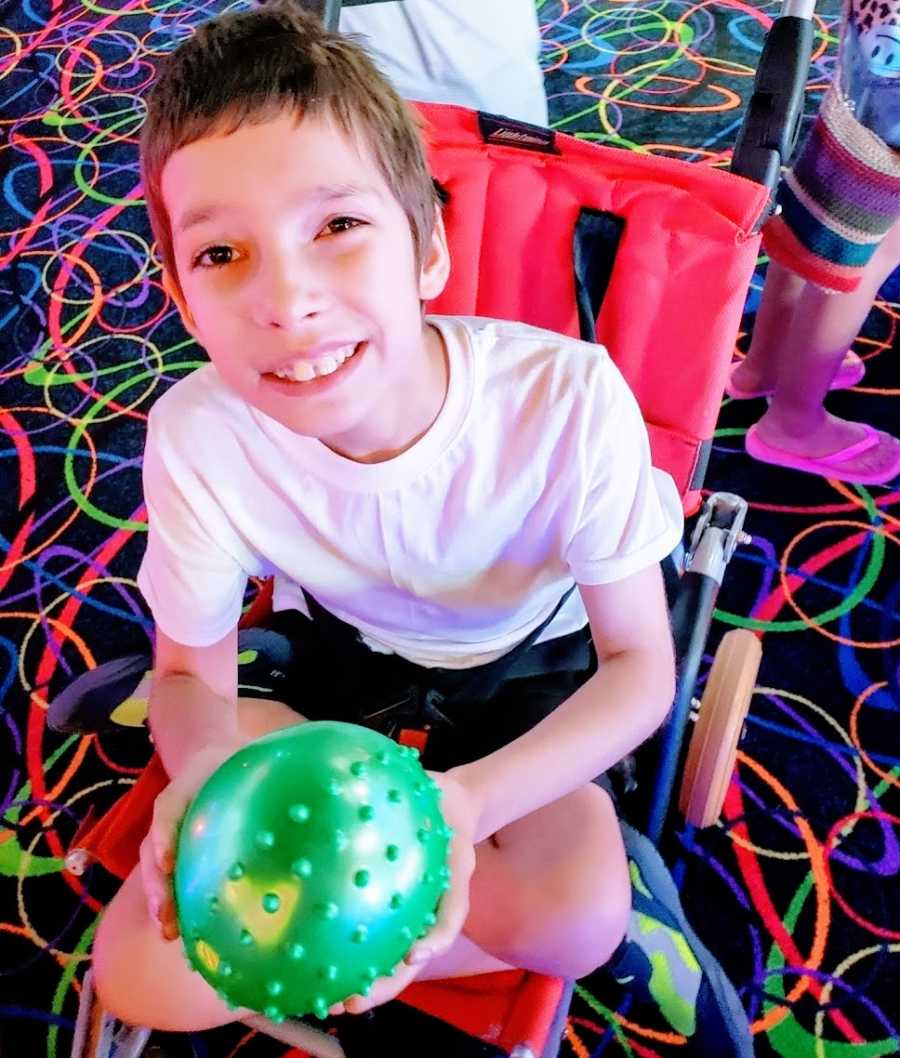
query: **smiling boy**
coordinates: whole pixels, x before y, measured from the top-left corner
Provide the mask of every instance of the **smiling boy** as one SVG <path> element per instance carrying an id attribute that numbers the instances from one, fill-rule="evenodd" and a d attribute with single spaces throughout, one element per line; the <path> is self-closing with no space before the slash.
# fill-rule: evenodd
<path id="1" fill-rule="evenodd" d="M 671 480 L 651 466 L 646 432 L 633 397 L 604 349 L 523 325 L 493 320 L 425 316 L 422 306 L 442 291 L 450 265 L 443 224 L 413 116 L 358 47 L 285 4 L 213 20 L 172 55 L 151 97 L 141 151 L 148 205 L 164 266 L 164 286 L 212 363 L 172 386 L 151 411 L 143 469 L 150 533 L 139 581 L 158 628 L 149 724 L 171 784 L 159 797 L 138 866 L 104 913 L 94 948 L 96 982 L 103 1003 L 124 1020 L 169 1029 L 201 1029 L 239 1017 L 185 964 L 169 889 L 174 829 L 189 799 L 214 768 L 250 738 L 310 717 L 366 721 L 390 711 L 402 685 L 450 731 L 425 760 L 443 789 L 443 810 L 453 828 L 452 881 L 435 926 L 393 975 L 335 1009 L 358 1013 L 388 1000 L 413 980 L 517 967 L 581 977 L 622 950 L 631 910 L 629 868 L 611 798 L 593 780 L 647 738 L 662 722 L 674 693 L 672 647 L 659 563 L 681 538 L 680 503 Z M 237 694 L 237 626 L 248 576 L 275 575 L 275 627 L 288 639 L 293 660 L 278 694 L 252 699 Z M 724 1041 L 720 1054 L 749 1053 Z"/>

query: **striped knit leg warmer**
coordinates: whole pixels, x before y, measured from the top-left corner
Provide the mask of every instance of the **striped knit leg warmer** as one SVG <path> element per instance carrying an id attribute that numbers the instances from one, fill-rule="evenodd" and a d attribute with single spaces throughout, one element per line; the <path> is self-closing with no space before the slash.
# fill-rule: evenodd
<path id="1" fill-rule="evenodd" d="M 826 94 L 813 127 L 792 169 L 784 177 L 777 197 L 783 211 L 768 222 L 764 230 L 764 246 L 770 257 L 799 275 L 830 291 L 849 292 L 857 288 L 863 270 L 885 234 L 900 217 L 900 153 L 886 146 L 876 135 L 859 123 L 834 83 Z"/>

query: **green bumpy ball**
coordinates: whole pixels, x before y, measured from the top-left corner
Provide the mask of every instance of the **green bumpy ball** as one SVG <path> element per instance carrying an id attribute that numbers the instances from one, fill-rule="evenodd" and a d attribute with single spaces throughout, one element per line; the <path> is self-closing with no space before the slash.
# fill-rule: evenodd
<path id="1" fill-rule="evenodd" d="M 265 736 L 242 748 L 219 767 L 197 794 L 183 820 L 179 833 L 174 878 L 176 909 L 189 963 L 231 1004 L 259 1010 L 275 1020 L 311 1013 L 323 1018 L 330 1006 L 355 994 L 366 994 L 376 978 L 387 975 L 434 923 L 442 893 L 449 887 L 448 850 L 452 834 L 439 809 L 440 790 L 419 764 L 417 752 L 353 723 L 309 722 Z"/>

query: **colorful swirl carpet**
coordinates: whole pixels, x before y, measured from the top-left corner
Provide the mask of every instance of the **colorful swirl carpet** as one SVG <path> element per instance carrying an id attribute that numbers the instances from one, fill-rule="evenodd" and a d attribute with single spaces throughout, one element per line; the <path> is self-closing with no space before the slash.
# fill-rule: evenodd
<path id="1" fill-rule="evenodd" d="M 159 286 L 138 180 L 135 140 L 154 63 L 198 23 L 229 6 L 222 0 L 25 0 L 0 4 L 0 472 L 2 502 L 0 584 L 0 1052 L 4 1058 L 68 1055 L 80 984 L 99 910 L 112 887 L 97 871 L 79 881 L 62 872 L 62 855 L 91 804 L 101 810 L 114 802 L 148 756 L 143 734 L 131 729 L 98 739 L 58 736 L 45 729 L 45 701 L 85 668 L 149 644 L 150 624 L 134 580 L 146 529 L 139 474 L 144 422 L 154 398 L 201 357 L 185 338 Z M 746 496 L 753 543 L 737 552 L 719 601 L 710 647 L 733 625 L 759 631 L 765 659 L 720 824 L 702 833 L 675 827 L 667 844 L 691 918 L 731 973 L 753 1022 L 758 1054 L 798 1058 L 872 1058 L 900 1050 L 900 701 L 898 695 L 900 491 L 842 486 L 755 464 L 743 454 L 742 437 L 762 404 L 724 403 L 708 483 Z M 725 0 L 649 0 L 643 3 L 539 0 L 548 91 L 555 127 L 626 149 L 675 156 L 700 165 L 725 166 L 773 4 Z M 619 1054 L 647 1058 L 685 1054 L 684 1041 L 597 975 L 579 984 L 566 1034 L 567 1058 Z M 868 365 L 863 384 L 831 399 L 835 411 L 888 429 L 900 419 L 900 371 L 893 356 L 900 295 L 895 277 L 885 287 L 856 346 Z M 812 113 L 833 69 L 836 1 L 819 12 L 807 111 Z M 210 1055 L 285 1054 L 285 1048 L 239 1035 Z M 749 298 L 744 327 L 751 328 L 766 263 L 762 260 Z"/>

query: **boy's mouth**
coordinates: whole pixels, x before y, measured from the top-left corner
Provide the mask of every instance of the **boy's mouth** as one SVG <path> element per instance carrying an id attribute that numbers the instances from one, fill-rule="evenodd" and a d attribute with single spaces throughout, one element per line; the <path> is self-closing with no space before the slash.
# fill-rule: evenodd
<path id="1" fill-rule="evenodd" d="M 271 377 L 286 381 L 298 383 L 307 383 L 319 378 L 333 374 L 340 368 L 360 350 L 364 343 L 360 342 L 356 344 L 349 344 L 333 349 L 329 353 L 314 360 L 300 357 L 275 371 L 265 373 Z"/>

